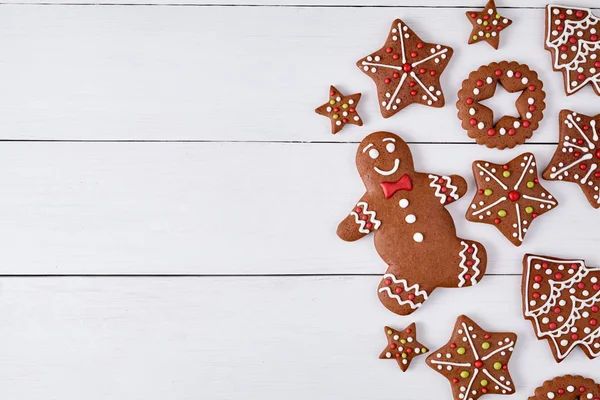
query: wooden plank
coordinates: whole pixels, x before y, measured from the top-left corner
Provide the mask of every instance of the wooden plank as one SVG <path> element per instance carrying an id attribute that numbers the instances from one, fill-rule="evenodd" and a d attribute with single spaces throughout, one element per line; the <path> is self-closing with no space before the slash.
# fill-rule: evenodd
<path id="1" fill-rule="evenodd" d="M 0 376 L 3 398 L 24 400 L 105 399 L 157 400 L 226 399 L 238 398 L 274 400 L 282 399 L 341 398 L 350 400 L 377 399 L 431 399 L 450 398 L 449 386 L 444 378 L 426 366 L 422 357 L 415 359 L 407 373 L 402 373 L 394 362 L 379 360 L 378 356 L 385 345 L 382 326 L 390 325 L 401 329 L 412 321 L 417 321 L 421 341 L 433 351 L 447 342 L 457 315 L 464 312 L 490 331 L 512 331 L 520 335 L 510 365 L 519 398 L 527 398 L 546 379 L 567 373 L 587 375 L 599 380 L 596 362 L 588 360 L 578 349 L 560 365 L 554 363 L 547 343 L 536 340 L 529 322 L 521 318 L 519 277 L 491 277 L 474 288 L 457 290 L 440 290 L 416 313 L 407 320 L 396 316 L 380 306 L 374 290 L 378 277 L 262 277 L 258 278 L 214 278 L 154 279 L 108 278 L 2 279 Z"/>
<path id="2" fill-rule="evenodd" d="M 362 194 L 363 187 L 354 165 L 355 144 L 199 143 L 36 143 L 10 142 L 0 146 L 0 211 L 0 274 L 315 274 L 382 273 L 386 267 L 375 252 L 370 237 L 355 243 L 346 243 L 336 237 L 335 229 Z M 562 206 L 535 221 L 522 248 L 515 248 L 492 226 L 466 222 L 464 215 L 474 192 L 470 163 L 476 159 L 504 162 L 522 152 L 533 151 L 541 168 L 545 167 L 556 146 L 546 145 L 525 145 L 513 150 L 500 152 L 475 145 L 412 145 L 417 170 L 443 174 L 458 173 L 468 179 L 470 190 L 464 199 L 449 207 L 461 237 L 479 239 L 487 246 L 490 260 L 489 273 L 519 273 L 523 252 L 547 252 L 559 255 L 584 257 L 593 262 L 600 232 L 592 228 L 598 220 L 597 210 L 591 209 L 577 185 L 545 181 L 544 186 L 560 200 Z"/>
<path id="3" fill-rule="evenodd" d="M 400 126 L 408 140 L 430 142 L 470 142 L 456 116 L 455 99 L 462 81 L 471 71 L 487 62 L 515 58 L 540 72 L 549 99 L 546 118 L 531 142 L 550 142 L 556 138 L 556 116 L 561 108 L 570 107 L 584 113 L 597 113 L 598 99 L 589 88 L 574 96 L 565 98 L 561 74 L 551 71 L 549 54 L 542 47 L 544 12 L 540 9 L 505 9 L 506 15 L 516 21 L 503 35 L 503 45 L 497 52 L 487 45 L 469 46 L 465 43 L 471 28 L 461 8 L 313 8 L 262 7 L 36 7 L 5 4 L 0 15 L 0 74 L 11 78 L 0 81 L 0 139 L 67 140 L 194 140 L 275 141 L 357 141 L 374 129 L 397 130 Z M 382 119 L 376 104 L 374 84 L 354 64 L 359 58 L 381 46 L 394 17 L 402 17 L 426 41 L 440 41 L 455 48 L 455 55 L 442 79 L 448 105 L 440 110 L 416 105 L 388 120 Z M 326 100 L 330 83 L 347 92 L 358 91 L 365 93 L 360 108 L 365 124 L 362 128 L 349 127 L 338 135 L 331 135 L 328 121 L 312 111 Z"/>

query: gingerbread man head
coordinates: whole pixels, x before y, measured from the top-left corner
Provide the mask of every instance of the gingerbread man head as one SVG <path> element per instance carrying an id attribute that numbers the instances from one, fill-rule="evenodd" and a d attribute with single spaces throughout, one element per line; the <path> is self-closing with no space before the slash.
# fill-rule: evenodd
<path id="1" fill-rule="evenodd" d="M 414 169 L 412 155 L 408 146 L 400 137 L 394 134 L 386 132 L 376 132 L 367 136 L 361 143 L 357 151 L 356 158 L 356 163 L 358 171 L 368 191 L 373 190 L 381 190 L 381 182 L 397 181 L 406 174 L 414 173 Z"/>

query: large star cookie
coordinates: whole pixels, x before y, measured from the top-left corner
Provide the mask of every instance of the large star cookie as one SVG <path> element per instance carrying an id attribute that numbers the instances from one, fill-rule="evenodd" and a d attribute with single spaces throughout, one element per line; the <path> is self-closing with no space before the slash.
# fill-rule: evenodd
<path id="1" fill-rule="evenodd" d="M 358 61 L 357 66 L 373 79 L 377 87 L 380 109 L 384 118 L 390 117 L 411 104 L 416 103 L 436 107 L 443 107 L 445 103 L 440 83 L 440 76 L 446 67 L 453 53 L 452 48 L 438 44 L 423 42 L 401 19 L 396 19 L 393 23 L 387 40 L 383 47 L 379 50 Z"/>
<path id="2" fill-rule="evenodd" d="M 532 322 L 536 336 L 540 339 L 547 339 L 556 361 L 560 362 L 566 358 L 575 347 L 579 346 L 590 359 L 600 356 L 600 268 L 587 267 L 583 260 L 569 260 L 545 256 L 526 254 L 523 260 L 523 274 L 522 289 L 524 317 Z"/>
<path id="3" fill-rule="evenodd" d="M 580 376 L 576 376 L 566 375 L 567 376 L 556 377 L 547 381 L 541 386 L 536 388 L 534 396 L 529 397 L 528 400 L 600 400 L 600 385 L 595 382 L 591 379 Z"/>
<path id="4" fill-rule="evenodd" d="M 331 121 L 332 133 L 335 134 L 341 130 L 346 124 L 352 124 L 362 126 L 363 122 L 356 110 L 356 107 L 361 97 L 361 93 L 358 93 L 347 96 L 345 96 L 333 86 L 330 87 L 330 101 L 315 109 L 315 113 L 328 117 Z"/>
<path id="5" fill-rule="evenodd" d="M 480 12 L 474 11 L 465 12 L 473 27 L 471 34 L 469 38 L 469 44 L 481 42 L 486 42 L 496 49 L 498 49 L 500 38 L 500 32 L 507 27 L 512 24 L 511 20 L 500 15 L 497 10 L 494 0 L 489 0 L 484 9 Z"/>
<path id="6" fill-rule="evenodd" d="M 600 143 L 596 125 L 600 122 L 600 114 L 592 117 L 581 114 L 568 110 L 562 110 L 559 114 L 559 144 L 549 164 L 542 174 L 544 178 L 550 180 L 559 180 L 577 183 L 581 188 L 590 204 L 595 208 L 600 207 L 600 152 Z"/>
<path id="7" fill-rule="evenodd" d="M 458 317 L 450 340 L 446 345 L 430 354 L 426 361 L 429 366 L 447 378 L 451 384 L 454 400 L 475 400 L 485 394 L 514 394 L 515 387 L 508 369 L 508 363 L 513 351 L 518 336 L 513 333 L 495 333 L 485 331 L 469 318 L 463 315 Z"/>
<path id="8" fill-rule="evenodd" d="M 505 164 L 493 164 L 489 162 L 479 160 L 474 162 L 472 167 L 477 187 L 477 192 L 466 214 L 467 220 L 474 222 L 481 222 L 495 225 L 506 238 L 516 246 L 520 246 L 533 220 L 539 216 L 549 211 L 558 205 L 558 201 L 539 184 L 535 159 L 533 153 L 524 153 Z"/>
<path id="9" fill-rule="evenodd" d="M 414 322 L 402 331 L 398 331 L 386 326 L 384 329 L 386 336 L 388 340 L 388 344 L 379 357 L 381 359 L 395 359 L 403 372 L 407 370 L 413 358 L 428 352 L 427 348 L 417 341 L 416 337 L 417 333 L 416 328 L 416 324 Z"/>
<path id="10" fill-rule="evenodd" d="M 546 5 L 546 30 L 545 49 L 551 52 L 553 69 L 563 73 L 565 91 L 567 95 L 573 94 L 591 82 L 593 89 L 600 97 L 600 19 L 594 15 L 590 9 L 582 8 Z"/>

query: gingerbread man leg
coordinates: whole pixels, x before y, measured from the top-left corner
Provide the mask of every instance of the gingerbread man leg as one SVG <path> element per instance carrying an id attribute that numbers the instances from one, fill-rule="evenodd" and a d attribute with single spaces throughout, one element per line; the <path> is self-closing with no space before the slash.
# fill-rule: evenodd
<path id="1" fill-rule="evenodd" d="M 380 283 L 378 290 L 378 296 L 382 304 L 388 309 L 394 313 L 400 315 L 407 315 L 411 314 L 421 307 L 435 287 L 427 284 L 420 283 L 412 276 L 407 277 L 404 273 L 408 270 L 405 267 L 389 266 Z"/>

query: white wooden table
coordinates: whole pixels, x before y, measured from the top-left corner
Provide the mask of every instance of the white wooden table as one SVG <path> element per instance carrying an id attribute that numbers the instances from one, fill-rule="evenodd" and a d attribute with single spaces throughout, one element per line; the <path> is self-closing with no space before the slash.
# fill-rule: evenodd
<path id="1" fill-rule="evenodd" d="M 300 7 L 291 0 L 177 0 L 63 0 L 6 1 L 0 8 L 0 359 L 0 400 L 367 399 L 451 399 L 448 382 L 417 358 L 403 375 L 395 364 L 377 359 L 386 342 L 381 328 L 387 324 L 401 328 L 416 320 L 422 341 L 433 350 L 447 341 L 457 314 L 465 313 L 490 330 L 514 330 L 520 338 L 510 366 L 518 392 L 513 398 L 524 399 L 547 378 L 566 373 L 586 374 L 599 380 L 600 360 L 590 361 L 578 350 L 557 366 L 546 342 L 538 341 L 520 309 L 521 256 L 526 252 L 585 258 L 590 265 L 599 265 L 600 216 L 575 185 L 544 182 L 562 205 L 536 222 L 522 247 L 516 249 L 491 226 L 466 222 L 463 216 L 474 190 L 469 166 L 476 157 L 502 162 L 528 150 L 535 153 L 541 167 L 547 164 L 557 142 L 557 111 L 568 107 L 592 115 L 600 112 L 600 101 L 589 88 L 568 98 L 563 94 L 561 73 L 551 72 L 549 54 L 543 50 L 544 0 L 498 0 L 502 13 L 515 21 L 502 35 L 501 49 L 465 44 L 471 28 L 463 12 L 484 6 L 485 0 L 375 0 L 310 0 Z M 353 163 L 356 146 L 365 135 L 376 130 L 390 130 L 410 141 L 418 169 L 464 175 L 471 186 L 466 198 L 450 207 L 461 236 L 484 241 L 489 253 L 488 277 L 472 289 L 438 290 L 419 312 L 403 319 L 381 306 L 374 292 L 385 267 L 368 240 L 350 244 L 338 240 L 334 230 L 363 189 Z M 527 63 L 539 73 L 549 98 L 544 121 L 528 144 L 502 152 L 475 145 L 461 128 L 454 105 L 461 80 L 480 65 L 505 59 Z M 448 101 L 443 109 L 414 106 L 385 121 L 378 113 L 373 82 L 354 66 L 356 60 L 381 46 L 395 17 L 404 19 L 423 39 L 453 46 L 455 54 L 441 81 Z M 348 93 L 363 92 L 360 110 L 366 125 L 331 136 L 327 120 L 312 111 L 326 100 L 330 83 Z M 596 0 L 565 1 L 569 5 L 594 6 Z M 512 109 L 508 103 L 500 101 L 495 110 Z"/>

